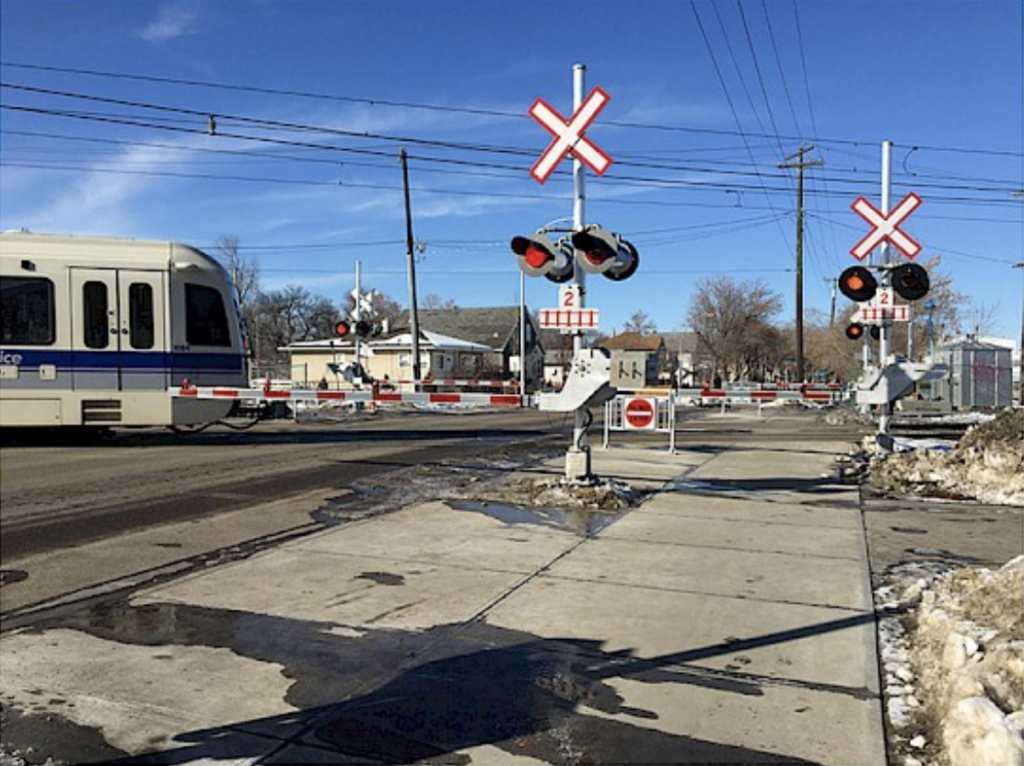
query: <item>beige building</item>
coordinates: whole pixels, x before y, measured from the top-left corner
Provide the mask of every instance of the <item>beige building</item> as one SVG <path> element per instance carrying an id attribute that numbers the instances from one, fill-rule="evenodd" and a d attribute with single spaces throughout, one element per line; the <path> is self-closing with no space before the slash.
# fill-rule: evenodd
<path id="1" fill-rule="evenodd" d="M 291 379 L 298 387 L 313 388 L 325 385 L 332 389 L 349 387 L 343 371 L 356 361 L 355 337 L 292 343 L 282 349 L 291 356 Z M 421 365 L 421 379 L 434 378 L 475 378 L 483 368 L 489 355 L 494 351 L 491 347 L 427 331 L 421 331 L 419 346 Z M 397 385 L 413 379 L 411 333 L 403 332 L 391 336 L 365 339 L 359 342 L 362 367 L 371 378 L 379 382 L 390 382 Z"/>
<path id="2" fill-rule="evenodd" d="M 499 307 L 495 308 L 452 308 L 420 311 L 420 380 L 505 380 L 519 379 L 520 359 L 519 307 Z M 347 337 L 294 343 L 279 350 L 289 353 L 292 380 L 295 385 L 309 388 L 325 385 L 330 388 L 346 387 L 350 385 L 343 372 L 356 361 L 355 337 Z M 398 385 L 413 379 L 411 333 L 406 329 L 384 336 L 360 340 L 361 367 L 372 380 Z M 529 391 L 540 380 L 544 350 L 532 318 L 528 314 L 525 328 L 527 385 Z M 397 321 L 404 326 L 409 320 L 403 316 Z"/>

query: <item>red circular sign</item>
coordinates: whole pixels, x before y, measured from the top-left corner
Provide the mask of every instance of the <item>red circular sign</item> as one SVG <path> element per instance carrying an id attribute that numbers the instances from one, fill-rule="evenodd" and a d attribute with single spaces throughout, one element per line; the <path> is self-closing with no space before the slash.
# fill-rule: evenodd
<path id="1" fill-rule="evenodd" d="M 654 424 L 655 413 L 654 404 L 650 399 L 642 398 L 632 398 L 627 403 L 625 407 L 624 414 L 626 425 L 631 428 L 641 429 L 652 428 Z"/>

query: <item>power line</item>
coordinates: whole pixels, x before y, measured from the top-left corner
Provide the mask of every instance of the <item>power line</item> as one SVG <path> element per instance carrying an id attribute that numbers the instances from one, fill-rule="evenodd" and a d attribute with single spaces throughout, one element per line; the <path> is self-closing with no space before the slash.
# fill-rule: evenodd
<path id="1" fill-rule="evenodd" d="M 0 61 L 0 67 L 105 78 L 178 85 L 269 95 L 277 95 L 405 109 L 416 109 L 456 114 L 464 114 L 521 120 L 528 119 L 525 111 L 521 113 L 474 107 L 465 107 L 350 96 L 289 89 L 279 89 L 235 83 L 228 83 L 165 77 L 7 61 Z M 812 119 L 813 136 L 760 133 L 753 133 L 741 129 L 733 130 L 623 121 L 603 120 L 603 126 L 665 132 L 677 132 L 749 138 L 754 137 L 786 142 L 807 140 L 822 144 L 861 146 L 878 142 L 824 136 L 818 135 L 808 81 L 802 34 L 795 0 L 794 11 L 805 88 Z M 1024 157 L 1024 152 L 958 147 L 921 146 L 920 148 L 944 152 L 1016 157 Z"/>

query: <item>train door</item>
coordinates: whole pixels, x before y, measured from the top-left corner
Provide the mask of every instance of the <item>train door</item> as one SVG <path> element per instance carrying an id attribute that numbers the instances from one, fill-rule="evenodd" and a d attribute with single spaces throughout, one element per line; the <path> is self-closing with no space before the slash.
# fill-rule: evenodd
<path id="1" fill-rule="evenodd" d="M 70 282 L 72 319 L 72 351 L 73 387 L 78 390 L 133 391 L 144 390 L 166 390 L 167 383 L 164 273 L 156 271 L 72 268 Z"/>

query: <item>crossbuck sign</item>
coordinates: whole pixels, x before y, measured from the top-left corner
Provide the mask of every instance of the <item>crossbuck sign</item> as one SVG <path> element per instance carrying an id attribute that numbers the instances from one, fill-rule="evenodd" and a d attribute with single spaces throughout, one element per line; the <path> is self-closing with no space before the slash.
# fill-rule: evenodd
<path id="1" fill-rule="evenodd" d="M 850 251 L 857 260 L 863 261 L 875 247 L 884 240 L 888 240 L 912 260 L 921 250 L 921 246 L 898 228 L 899 224 L 923 202 L 919 196 L 911 192 L 887 215 L 882 214 L 863 197 L 858 198 L 850 207 L 875 228 Z"/>
<path id="2" fill-rule="evenodd" d="M 542 185 L 569 151 L 598 175 L 602 175 L 612 163 L 611 158 L 584 136 L 584 132 L 611 98 L 601 87 L 595 87 L 568 121 L 541 98 L 537 98 L 528 113 L 555 137 L 531 169 L 531 175 Z"/>

